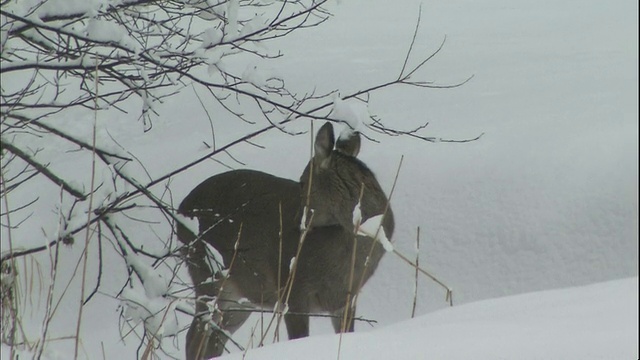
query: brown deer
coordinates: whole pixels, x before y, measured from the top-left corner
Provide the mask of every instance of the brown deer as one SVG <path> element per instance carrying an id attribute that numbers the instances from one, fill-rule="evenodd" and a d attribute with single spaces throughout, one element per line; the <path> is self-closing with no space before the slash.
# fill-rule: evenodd
<path id="1" fill-rule="evenodd" d="M 300 183 L 252 170 L 237 170 L 213 176 L 200 184 L 181 203 L 178 213 L 198 219 L 199 231 L 198 236 L 181 224 L 177 226 L 178 239 L 185 244 L 188 268 L 196 292 L 196 315 L 187 334 L 186 349 L 187 359 L 201 359 L 222 355 L 227 341 L 249 316 L 252 309 L 261 308 L 286 312 L 284 318 L 289 339 L 309 336 L 309 314 L 320 312 L 332 314 L 332 323 L 335 331 L 353 331 L 355 307 L 354 297 L 373 273 L 385 251 L 379 242 L 370 237 L 354 234 L 353 209 L 360 202 L 363 222 L 374 216 L 384 214 L 383 227 L 386 237 L 391 238 L 394 226 L 393 216 L 386 197 L 372 172 L 356 157 L 360 147 L 360 136 L 356 133 L 335 142 L 332 124 L 326 123 L 318 132 L 314 146 L 316 153 L 302 174 Z M 221 254 L 223 264 L 216 264 L 211 253 Z M 290 267 L 294 256 L 296 267 Z M 345 309 L 350 316 L 343 316 Z"/>

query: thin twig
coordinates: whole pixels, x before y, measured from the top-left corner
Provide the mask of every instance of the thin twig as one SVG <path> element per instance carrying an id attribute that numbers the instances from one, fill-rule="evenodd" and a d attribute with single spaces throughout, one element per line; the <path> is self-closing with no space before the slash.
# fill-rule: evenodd
<path id="1" fill-rule="evenodd" d="M 415 268 L 414 287 L 414 294 L 412 307 L 411 318 L 414 318 L 415 316 L 416 307 L 417 303 L 418 285 L 418 276 L 419 272 L 418 270 L 419 266 L 420 244 L 420 227 L 417 227 L 416 244 L 416 258 L 415 262 L 416 266 Z"/>
<path id="2" fill-rule="evenodd" d="M 399 250 L 394 249 L 393 252 L 404 261 L 408 264 L 412 266 L 418 271 L 424 275 L 428 277 L 446 290 L 446 301 L 449 302 L 450 306 L 453 306 L 452 294 L 452 289 L 450 288 L 441 281 L 431 274 L 414 263 L 405 256 L 398 251 Z"/>
<path id="3" fill-rule="evenodd" d="M 88 257 L 89 244 L 91 236 L 90 226 L 91 222 L 91 212 L 87 212 L 86 232 L 85 233 L 84 249 L 82 254 L 83 258 L 83 268 L 81 278 L 81 287 L 79 303 L 78 317 L 76 327 L 76 332 L 74 352 L 74 359 L 77 359 L 79 354 L 80 333 L 85 299 L 85 291 Z M 95 92 L 96 96 L 93 122 L 92 141 L 92 151 L 91 174 L 90 184 L 89 209 L 93 209 L 93 194 L 95 185 L 96 161 L 96 151 L 95 151 L 97 131 L 98 105 L 97 94 L 99 93 L 98 82 L 98 75 L 97 63 L 96 61 Z"/>

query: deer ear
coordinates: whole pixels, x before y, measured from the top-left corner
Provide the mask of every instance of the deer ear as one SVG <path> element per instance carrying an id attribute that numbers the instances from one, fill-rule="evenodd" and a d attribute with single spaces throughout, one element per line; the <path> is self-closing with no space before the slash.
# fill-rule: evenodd
<path id="1" fill-rule="evenodd" d="M 361 144 L 361 138 L 359 132 L 343 132 L 339 137 L 336 143 L 336 150 L 353 157 L 357 156 L 360 150 Z"/>
<path id="2" fill-rule="evenodd" d="M 319 130 L 316 136 L 314 147 L 315 153 L 314 158 L 320 161 L 327 159 L 330 155 L 335 143 L 333 128 L 332 124 L 330 122 L 326 122 Z"/>

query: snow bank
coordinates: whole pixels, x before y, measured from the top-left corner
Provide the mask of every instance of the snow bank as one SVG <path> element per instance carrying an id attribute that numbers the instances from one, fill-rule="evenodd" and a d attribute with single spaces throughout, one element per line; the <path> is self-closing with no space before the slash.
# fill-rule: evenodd
<path id="1" fill-rule="evenodd" d="M 343 335 L 339 359 L 445 359 L 450 360 L 487 359 L 554 360 L 638 359 L 638 277 L 581 287 L 537 292 L 467 304 L 442 310 L 410 320 L 368 332 L 354 333 Z M 339 335 L 326 335 L 270 345 L 263 348 L 250 350 L 246 355 L 233 354 L 223 359 L 290 359 L 321 360 L 338 358 Z"/>

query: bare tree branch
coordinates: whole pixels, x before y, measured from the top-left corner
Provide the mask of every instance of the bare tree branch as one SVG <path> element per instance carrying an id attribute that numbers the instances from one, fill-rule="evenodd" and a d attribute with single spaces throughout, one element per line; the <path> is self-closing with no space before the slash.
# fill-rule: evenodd
<path id="1" fill-rule="evenodd" d="M 80 191 L 75 189 L 75 188 L 60 177 L 56 175 L 46 166 L 39 163 L 32 158 L 17 147 L 8 142 L 3 139 L 0 139 L 0 148 L 5 149 L 14 154 L 33 167 L 40 174 L 46 177 L 71 195 L 79 199 L 83 199 L 87 196 Z"/>

